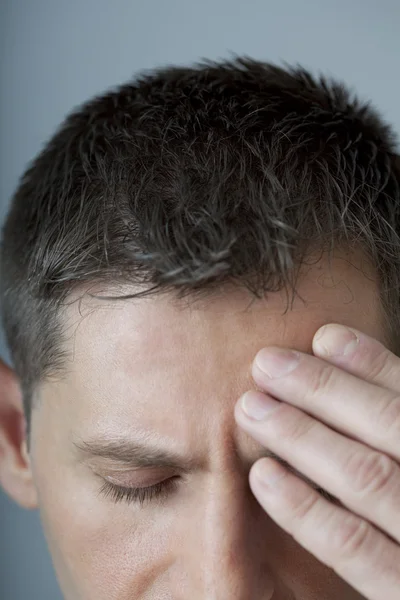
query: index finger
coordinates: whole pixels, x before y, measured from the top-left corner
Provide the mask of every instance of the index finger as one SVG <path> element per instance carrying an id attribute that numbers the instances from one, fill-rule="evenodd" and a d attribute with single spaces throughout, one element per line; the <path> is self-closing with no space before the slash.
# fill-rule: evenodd
<path id="1" fill-rule="evenodd" d="M 393 353 L 379 341 L 354 328 L 334 323 L 330 323 L 320 328 L 314 336 L 312 347 L 315 355 L 336 365 L 354 375 L 376 385 L 395 391 L 400 393 L 400 358 Z"/>

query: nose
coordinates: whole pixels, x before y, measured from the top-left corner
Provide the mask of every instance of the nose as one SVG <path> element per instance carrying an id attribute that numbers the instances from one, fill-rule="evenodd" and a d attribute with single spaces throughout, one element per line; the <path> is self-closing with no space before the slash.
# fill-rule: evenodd
<path id="1" fill-rule="evenodd" d="M 273 574 L 267 565 L 268 545 L 268 525 L 271 521 L 252 493 L 243 478 L 233 480 L 232 475 L 220 476 L 198 498 L 189 523 L 184 544 L 182 548 L 181 560 L 184 566 L 184 572 L 189 575 L 188 587 L 189 597 L 198 600 L 272 600 L 275 588 Z"/>

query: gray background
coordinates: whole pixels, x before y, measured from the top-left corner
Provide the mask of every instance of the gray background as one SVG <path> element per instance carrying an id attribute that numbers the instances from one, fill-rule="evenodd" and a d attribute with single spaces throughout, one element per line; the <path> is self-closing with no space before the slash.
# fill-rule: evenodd
<path id="1" fill-rule="evenodd" d="M 232 52 L 275 61 L 300 62 L 306 67 L 339 77 L 357 90 L 361 97 L 371 99 L 390 122 L 400 129 L 399 99 L 400 95 L 399 63 L 400 51 L 400 2 L 395 0 L 185 0 L 10 0 L 0 0 L 0 223 L 4 217 L 10 197 L 27 163 L 39 150 L 68 111 L 91 96 L 128 79 L 138 70 L 168 63 L 186 64 L 204 57 L 213 58 L 229 57 Z M 0 490 L 0 600 L 57 600 L 61 598 L 41 530 L 37 511 L 25 511 L 16 506 Z M 0 330 L 0 354 L 9 363 L 9 356 Z"/>

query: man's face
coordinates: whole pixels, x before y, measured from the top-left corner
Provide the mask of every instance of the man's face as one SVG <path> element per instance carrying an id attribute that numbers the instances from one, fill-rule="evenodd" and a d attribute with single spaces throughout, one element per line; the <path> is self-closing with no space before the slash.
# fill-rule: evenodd
<path id="1" fill-rule="evenodd" d="M 31 461 L 42 521 L 65 600 L 189 600 L 354 600 L 362 597 L 279 528 L 258 503 L 248 485 L 248 470 L 267 450 L 238 427 L 234 419 L 234 407 L 240 395 L 255 386 L 251 376 L 251 364 L 258 350 L 267 345 L 281 345 L 311 353 L 311 340 L 318 327 L 333 321 L 353 326 L 380 340 L 384 341 L 375 283 L 344 258 L 336 257 L 330 268 L 325 259 L 305 270 L 297 285 L 298 296 L 285 315 L 287 300 L 286 292 L 272 293 L 262 300 L 254 300 L 244 291 L 231 291 L 188 308 L 165 296 L 109 302 L 86 298 L 69 306 L 65 315 L 69 372 L 63 381 L 48 382 L 42 386 L 40 405 L 33 411 Z M 132 494 L 130 500 L 111 487 L 142 488 L 166 483 L 162 497 L 148 495 L 142 503 Z M 174 456 L 169 462 L 159 463 L 155 452 Z M 115 458 L 106 455 L 113 449 Z"/>

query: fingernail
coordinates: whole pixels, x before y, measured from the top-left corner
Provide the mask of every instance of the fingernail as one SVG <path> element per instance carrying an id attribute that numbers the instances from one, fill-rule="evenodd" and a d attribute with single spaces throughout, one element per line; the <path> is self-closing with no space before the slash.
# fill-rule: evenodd
<path id="1" fill-rule="evenodd" d="M 241 399 L 241 407 L 247 416 L 255 420 L 261 420 L 272 410 L 279 406 L 280 402 L 275 400 L 259 392 L 253 391 L 249 391 L 244 394 Z"/>
<path id="2" fill-rule="evenodd" d="M 314 338 L 314 342 L 318 345 L 319 353 L 329 356 L 336 355 L 343 355 L 345 356 L 353 352 L 359 344 L 359 339 L 355 333 L 352 330 L 345 326 L 339 325 L 326 325 L 319 330 Z"/>
<path id="3" fill-rule="evenodd" d="M 255 360 L 258 367 L 270 378 L 277 378 L 290 373 L 298 364 L 300 355 L 296 352 L 283 349 L 273 349 L 265 348 L 258 352 Z"/>
<path id="4" fill-rule="evenodd" d="M 269 488 L 273 488 L 276 483 L 288 474 L 287 470 L 282 466 L 274 460 L 268 459 L 267 458 L 259 461 L 259 462 L 254 469 L 257 478 L 263 487 Z"/>

